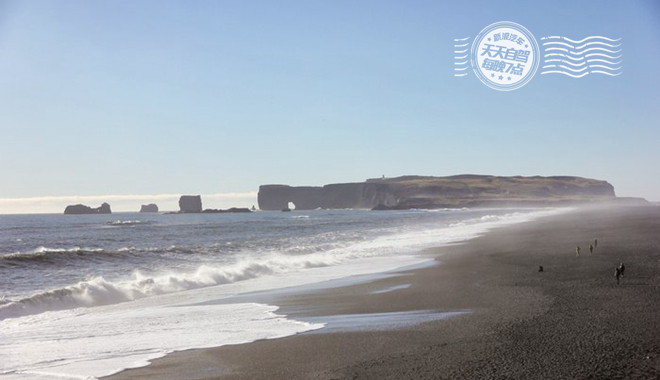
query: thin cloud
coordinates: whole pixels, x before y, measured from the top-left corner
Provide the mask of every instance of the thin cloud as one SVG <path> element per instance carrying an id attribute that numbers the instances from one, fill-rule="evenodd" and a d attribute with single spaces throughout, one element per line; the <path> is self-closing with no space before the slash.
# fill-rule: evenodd
<path id="1" fill-rule="evenodd" d="M 47 213 L 62 213 L 66 206 L 72 204 L 85 204 L 95 208 L 105 201 L 110 204 L 114 212 L 138 211 L 141 204 L 155 203 L 164 211 L 178 209 L 178 199 L 183 194 L 155 194 L 151 195 L 120 195 L 52 196 L 9 198 L 0 198 L 0 214 Z M 242 193 L 226 193 L 202 194 L 202 200 L 205 208 L 249 207 L 256 204 L 257 192 L 246 192 Z"/>

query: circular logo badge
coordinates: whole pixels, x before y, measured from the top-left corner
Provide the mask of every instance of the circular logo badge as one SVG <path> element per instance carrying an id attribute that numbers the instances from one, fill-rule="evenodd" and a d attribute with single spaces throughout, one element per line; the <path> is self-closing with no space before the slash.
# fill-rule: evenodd
<path id="1" fill-rule="evenodd" d="M 539 65 L 540 55 L 538 44 L 531 33 L 525 28 L 515 23 L 503 21 L 495 23 L 483 29 L 473 42 L 471 50 L 471 63 L 476 76 L 486 85 L 496 90 L 505 91 L 515 90 L 525 85 L 535 74 Z"/>

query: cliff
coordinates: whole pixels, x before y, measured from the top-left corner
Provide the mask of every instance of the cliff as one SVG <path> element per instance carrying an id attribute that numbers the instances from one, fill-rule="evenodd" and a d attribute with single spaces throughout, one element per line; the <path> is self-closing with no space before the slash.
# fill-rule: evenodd
<path id="1" fill-rule="evenodd" d="M 96 208 L 92 208 L 88 206 L 80 204 L 74 205 L 70 205 L 65 208 L 64 214 L 72 215 L 95 214 L 111 214 L 111 209 L 109 203 L 103 203 L 100 207 Z"/>
<path id="2" fill-rule="evenodd" d="M 614 187 L 605 181 L 578 177 L 562 176 L 544 177 L 539 176 L 529 177 L 516 176 L 508 177 L 481 175 L 459 175 L 446 177 L 407 176 L 394 178 L 372 179 L 358 183 L 332 184 L 320 187 L 293 187 L 285 185 L 263 185 L 259 187 L 258 200 L 259 208 L 263 210 L 281 210 L 287 207 L 289 202 L 293 202 L 297 210 L 354 208 L 371 209 L 403 209 L 422 208 L 426 209 L 464 207 L 548 206 L 612 199 L 615 197 Z"/>
<path id="3" fill-rule="evenodd" d="M 140 213 L 155 213 L 159 212 L 159 209 L 157 205 L 155 204 L 150 204 L 146 205 L 141 205 Z"/>

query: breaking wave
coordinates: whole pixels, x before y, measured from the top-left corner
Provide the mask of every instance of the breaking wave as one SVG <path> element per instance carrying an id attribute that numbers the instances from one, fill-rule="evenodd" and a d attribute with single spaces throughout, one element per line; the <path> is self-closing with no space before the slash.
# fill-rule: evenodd
<path id="1" fill-rule="evenodd" d="M 271 258 L 264 260 L 257 257 L 245 260 L 235 264 L 222 267 L 218 266 L 200 265 L 196 271 L 187 273 L 167 273 L 155 276 L 146 276 L 138 272 L 133 273 L 132 278 L 125 281 L 108 281 L 101 276 L 69 286 L 36 294 L 17 301 L 0 304 L 0 320 L 53 311 L 106 305 L 130 301 L 152 296 L 236 282 L 271 274 L 284 273 L 309 268 L 319 267 L 337 264 L 340 259 L 310 255 L 315 257 L 274 255 Z"/>
<path id="2" fill-rule="evenodd" d="M 522 222 L 541 216 L 556 213 L 562 210 L 544 210 L 526 213 L 517 212 L 501 215 L 487 215 L 440 226 L 431 223 L 424 228 L 410 229 L 387 235 L 382 235 L 369 240 L 347 241 L 335 241 L 332 236 L 315 235 L 312 246 L 294 239 L 288 241 L 286 249 L 247 251 L 240 249 L 242 253 L 234 257 L 236 261 L 227 263 L 203 263 L 193 270 L 165 271 L 147 274 L 136 271 L 124 280 L 112 281 L 100 276 L 93 277 L 72 285 L 40 292 L 29 296 L 0 304 L 0 320 L 60 310 L 99 306 L 131 301 L 153 296 L 243 281 L 267 275 L 285 274 L 311 268 L 339 265 L 353 260 L 404 254 L 414 254 L 423 248 L 467 240 L 480 235 L 495 227 Z M 91 249 L 81 248 L 59 249 L 40 247 L 31 253 L 5 256 L 0 258 L 0 266 L 4 260 L 48 260 L 61 255 L 127 255 L 145 251 L 132 247 L 126 247 L 116 251 L 109 252 L 102 249 Z M 164 250 L 186 253 L 189 249 L 172 246 Z M 216 250 L 213 245 L 205 249 Z"/>
<path id="3" fill-rule="evenodd" d="M 110 221 L 106 222 L 107 225 L 114 226 L 127 226 L 144 225 L 153 223 L 151 221 L 131 220 L 116 220 L 114 221 Z"/>
<path id="4" fill-rule="evenodd" d="M 0 268 L 8 268 L 17 267 L 25 265 L 58 264 L 64 265 L 77 260 L 85 259 L 95 261 L 107 259 L 109 260 L 131 256 L 138 256 L 146 254 L 154 254 L 163 253 L 182 254 L 209 253 L 207 249 L 195 247 L 181 247 L 173 245 L 166 247 L 153 247 L 137 248 L 133 246 L 129 247 L 124 247 L 114 250 L 99 248 L 83 248 L 79 247 L 65 248 L 50 248 L 41 246 L 32 251 L 26 252 L 18 252 L 0 256 Z"/>
<path id="5" fill-rule="evenodd" d="M 73 258 L 79 258 L 82 256 L 95 256 L 107 254 L 112 255 L 112 253 L 100 248 L 82 248 L 78 247 L 68 248 L 50 248 L 41 246 L 34 250 L 29 252 L 19 252 L 2 256 L 0 256 L 0 268 L 5 267 L 12 267 L 28 263 L 54 263 L 63 259 L 67 260 Z"/>

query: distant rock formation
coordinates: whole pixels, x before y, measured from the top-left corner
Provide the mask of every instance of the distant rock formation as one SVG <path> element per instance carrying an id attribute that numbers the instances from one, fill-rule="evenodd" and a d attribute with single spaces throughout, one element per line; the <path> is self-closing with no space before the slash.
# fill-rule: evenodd
<path id="1" fill-rule="evenodd" d="M 202 203 L 200 195 L 193 196 L 189 195 L 185 195 L 180 197 L 179 203 L 180 211 L 177 213 L 252 213 L 248 208 L 237 208 L 233 207 L 228 209 L 208 209 L 202 210 Z"/>
<path id="2" fill-rule="evenodd" d="M 202 213 L 202 207 L 201 196 L 199 195 L 191 196 L 193 195 L 182 195 L 179 200 L 180 213 Z"/>
<path id="3" fill-rule="evenodd" d="M 146 205 L 142 205 L 140 211 L 138 212 L 143 213 L 158 213 L 159 211 L 159 209 L 157 205 L 155 204 L 150 204 Z"/>
<path id="4" fill-rule="evenodd" d="M 225 209 L 206 209 L 201 212 L 203 213 L 249 213 L 253 212 L 250 209 L 246 208 L 239 208 L 231 207 L 233 208 Z"/>
<path id="5" fill-rule="evenodd" d="M 578 177 L 564 176 L 543 177 L 539 176 L 527 177 L 517 176 L 507 177 L 484 175 L 457 175 L 447 177 L 409 176 L 371 179 L 358 183 L 329 184 L 322 187 L 293 187 L 285 185 L 260 185 L 258 196 L 258 205 L 261 210 L 285 210 L 291 201 L 297 210 L 357 208 L 382 210 L 419 208 L 424 209 L 474 207 L 523 207 L 563 205 L 615 199 L 614 187 L 606 181 Z"/>
<path id="6" fill-rule="evenodd" d="M 96 214 L 111 214 L 111 209 L 109 203 L 103 203 L 100 207 L 96 208 L 92 208 L 88 206 L 80 204 L 74 205 L 70 205 L 65 208 L 64 214 L 69 215 L 73 215 Z"/>

